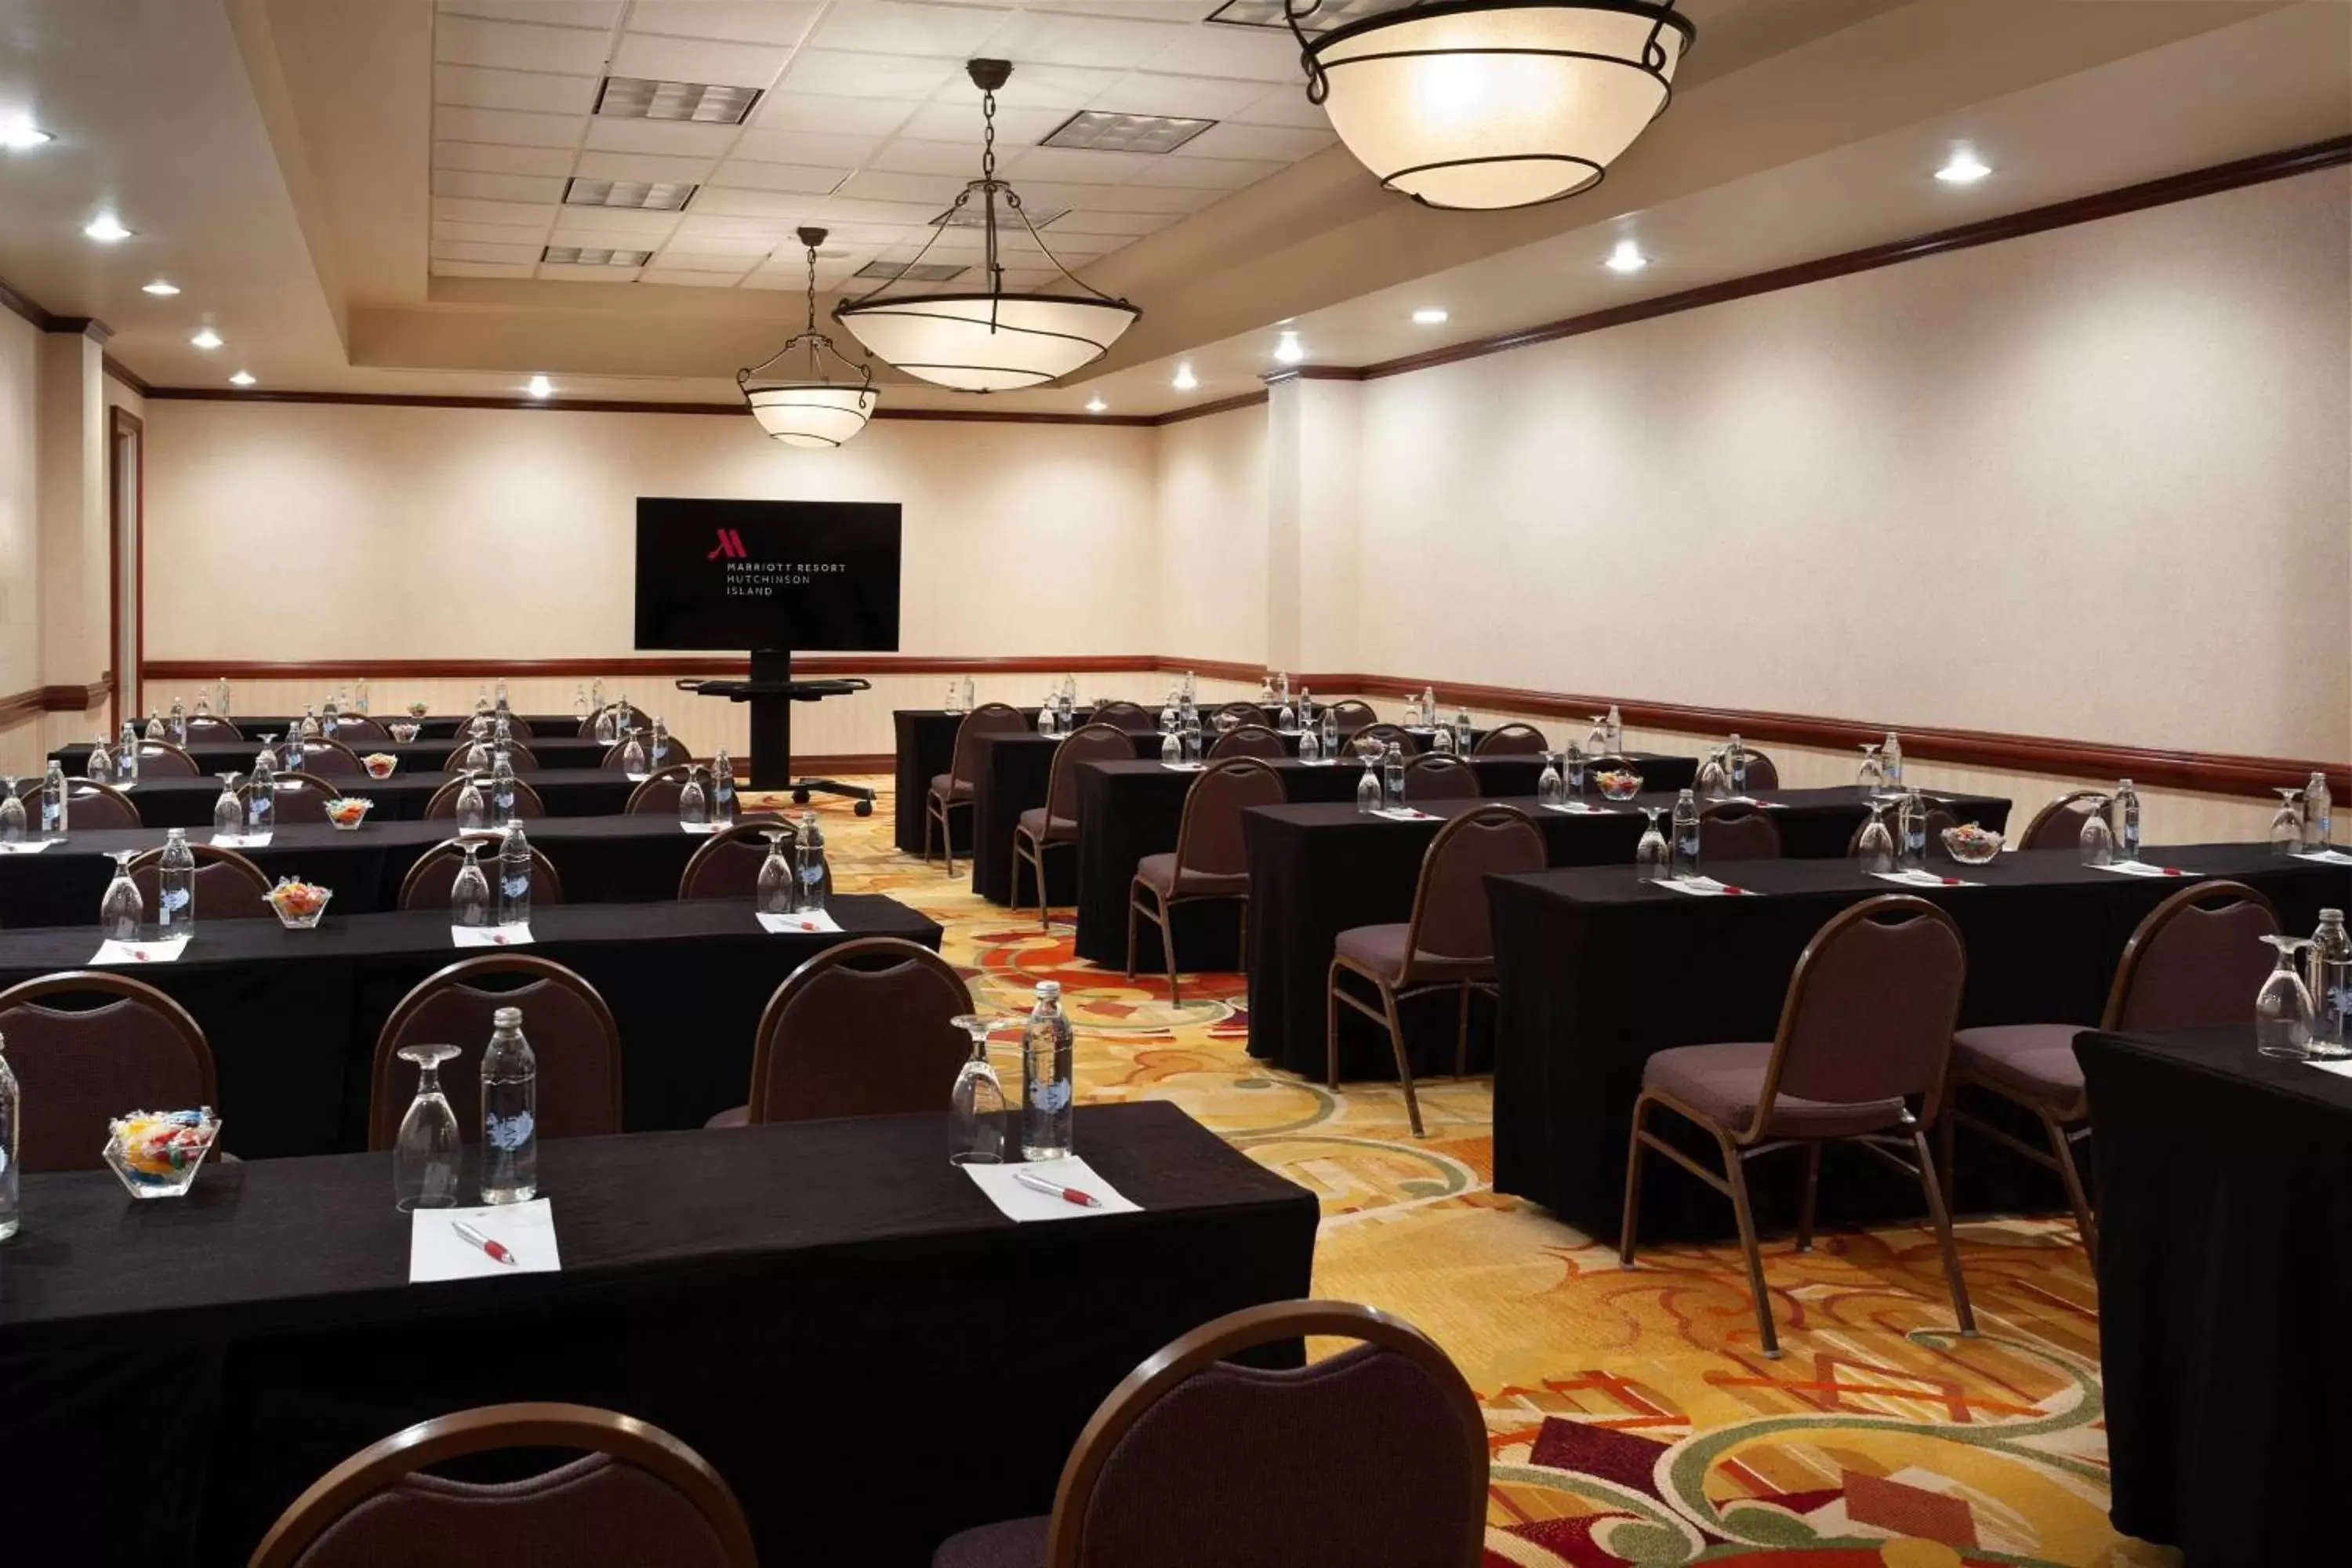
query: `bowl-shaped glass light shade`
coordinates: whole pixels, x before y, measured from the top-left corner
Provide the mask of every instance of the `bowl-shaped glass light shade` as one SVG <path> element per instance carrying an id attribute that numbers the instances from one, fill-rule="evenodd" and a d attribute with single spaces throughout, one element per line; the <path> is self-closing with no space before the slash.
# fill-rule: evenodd
<path id="1" fill-rule="evenodd" d="M 836 448 L 860 433 L 871 416 L 879 398 L 870 388 L 841 384 L 808 383 L 749 387 L 744 395 L 758 423 L 772 437 L 787 445 L 806 447 Z"/>
<path id="2" fill-rule="evenodd" d="M 872 353 L 909 374 L 950 389 L 976 392 L 1020 390 L 1055 380 L 1101 357 L 1141 312 L 1124 302 L 1091 298 L 1011 293 L 910 295 L 839 306 L 834 314 Z"/>

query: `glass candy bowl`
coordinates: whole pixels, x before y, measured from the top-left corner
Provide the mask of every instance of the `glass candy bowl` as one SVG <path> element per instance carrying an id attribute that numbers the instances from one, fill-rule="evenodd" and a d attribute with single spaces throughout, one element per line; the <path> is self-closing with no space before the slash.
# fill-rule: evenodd
<path id="1" fill-rule="evenodd" d="M 318 926 L 332 894 L 330 889 L 292 879 L 279 881 L 268 896 L 268 900 L 282 923 L 288 930 L 310 930 Z"/>
<path id="2" fill-rule="evenodd" d="M 1611 770 L 1595 774 L 1595 781 L 1603 797 L 1612 801 L 1627 801 L 1635 797 L 1641 791 L 1643 778 L 1638 773 L 1628 770 Z"/>
<path id="3" fill-rule="evenodd" d="M 2002 834 L 1970 823 L 1944 829 L 1941 836 L 1944 847 L 1954 860 L 1963 865 L 1979 866 L 1989 864 L 2000 854 L 2004 842 Z"/>
<path id="4" fill-rule="evenodd" d="M 357 830 L 372 808 L 373 801 L 365 797 L 339 796 L 327 802 L 324 807 L 328 821 L 336 830 Z"/>
<path id="5" fill-rule="evenodd" d="M 404 744 L 414 742 L 421 731 L 421 723 L 394 721 L 388 725 L 388 730 L 396 742 Z"/>
<path id="6" fill-rule="evenodd" d="M 134 1199 L 178 1197 L 186 1194 L 217 1135 L 221 1124 L 210 1107 L 170 1112 L 136 1111 L 110 1122 L 110 1135 L 101 1155 Z"/>
<path id="7" fill-rule="evenodd" d="M 364 767 L 371 777 L 379 781 L 390 778 L 397 767 L 398 759 L 394 754 L 381 752 L 367 753 L 362 760 Z"/>

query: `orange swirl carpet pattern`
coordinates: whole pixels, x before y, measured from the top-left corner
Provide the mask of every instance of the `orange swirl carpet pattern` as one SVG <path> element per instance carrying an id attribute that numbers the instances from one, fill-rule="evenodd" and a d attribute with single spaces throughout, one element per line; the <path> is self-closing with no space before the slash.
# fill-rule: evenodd
<path id="1" fill-rule="evenodd" d="M 937 919 L 983 1011 L 1025 1012 L 1037 980 L 1057 979 L 1077 1029 L 1079 1096 L 1089 1102 L 1167 1099 L 1322 1201 L 1315 1290 L 1398 1313 L 1433 1335 L 1460 1365 L 1483 1403 L 1492 1456 L 1486 1568 L 1575 1568 L 1767 1561 L 1775 1568 L 1956 1568 L 1964 1564 L 2169 1564 L 2177 1554 L 2116 1535 L 2109 1524 L 2095 1284 L 2069 1226 L 2042 1218 L 1963 1223 L 1960 1249 L 1983 1336 L 1955 1337 L 1933 1237 L 1926 1226 L 1828 1234 L 1801 1256 L 1788 1237 L 1766 1237 L 1766 1264 L 1785 1355 L 1761 1357 L 1737 1244 L 1648 1247 L 1633 1270 L 1619 1267 L 1613 1247 L 1491 1187 L 1491 1085 L 1436 1078 L 1419 1086 L 1429 1137 L 1413 1139 L 1393 1085 L 1347 1085 L 1338 1094 L 1250 1058 L 1244 978 L 1221 973 L 1184 978 L 1182 1007 L 1169 1007 L 1164 979 L 1109 972 L 1073 958 L 1067 909 L 1051 931 L 973 896 L 965 862 L 953 879 L 891 847 L 887 795 L 869 820 L 824 808 L 838 887 L 889 894 Z"/>

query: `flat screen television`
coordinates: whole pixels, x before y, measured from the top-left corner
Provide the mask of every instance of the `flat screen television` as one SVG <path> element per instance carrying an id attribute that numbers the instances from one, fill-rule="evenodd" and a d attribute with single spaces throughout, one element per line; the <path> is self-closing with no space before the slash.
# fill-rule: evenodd
<path id="1" fill-rule="evenodd" d="M 893 503 L 640 498 L 637 503 L 634 644 L 637 649 L 886 651 L 898 647 L 901 509 Z"/>

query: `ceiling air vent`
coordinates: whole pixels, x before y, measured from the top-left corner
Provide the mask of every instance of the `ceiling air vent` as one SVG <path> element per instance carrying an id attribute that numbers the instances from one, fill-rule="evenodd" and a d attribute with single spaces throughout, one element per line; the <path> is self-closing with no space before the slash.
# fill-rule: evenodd
<path id="1" fill-rule="evenodd" d="M 569 205 L 675 211 L 683 209 L 698 189 L 697 184 L 678 182 L 620 181 L 573 177 L 568 181 L 563 200 Z"/>
<path id="2" fill-rule="evenodd" d="M 602 82 L 594 112 L 605 117 L 730 125 L 741 125 L 761 96 L 760 89 L 609 76 Z"/>
<path id="3" fill-rule="evenodd" d="M 963 264 L 932 263 L 908 264 L 875 261 L 863 266 L 855 275 L 857 279 L 904 279 L 908 281 L 935 282 L 950 281 L 968 269 Z"/>
<path id="4" fill-rule="evenodd" d="M 608 266 L 617 268 L 642 268 L 650 258 L 651 251 L 593 247 L 550 246 L 543 248 L 542 261 L 551 265 Z"/>
<path id="5" fill-rule="evenodd" d="M 1155 154 L 1171 153 L 1216 123 L 1215 120 L 1083 110 L 1076 112 L 1042 141 L 1042 146 L 1065 149 L 1111 151 Z"/>
<path id="6" fill-rule="evenodd" d="M 982 210 L 976 203 L 949 209 L 930 221 L 934 227 L 981 228 L 984 226 Z M 1066 207 L 1043 210 L 1027 208 L 1027 226 L 1042 229 L 1066 216 L 1070 209 Z M 1009 213 L 1000 214 L 999 226 L 1007 237 L 1019 238 L 1023 237 L 1022 222 Z"/>

